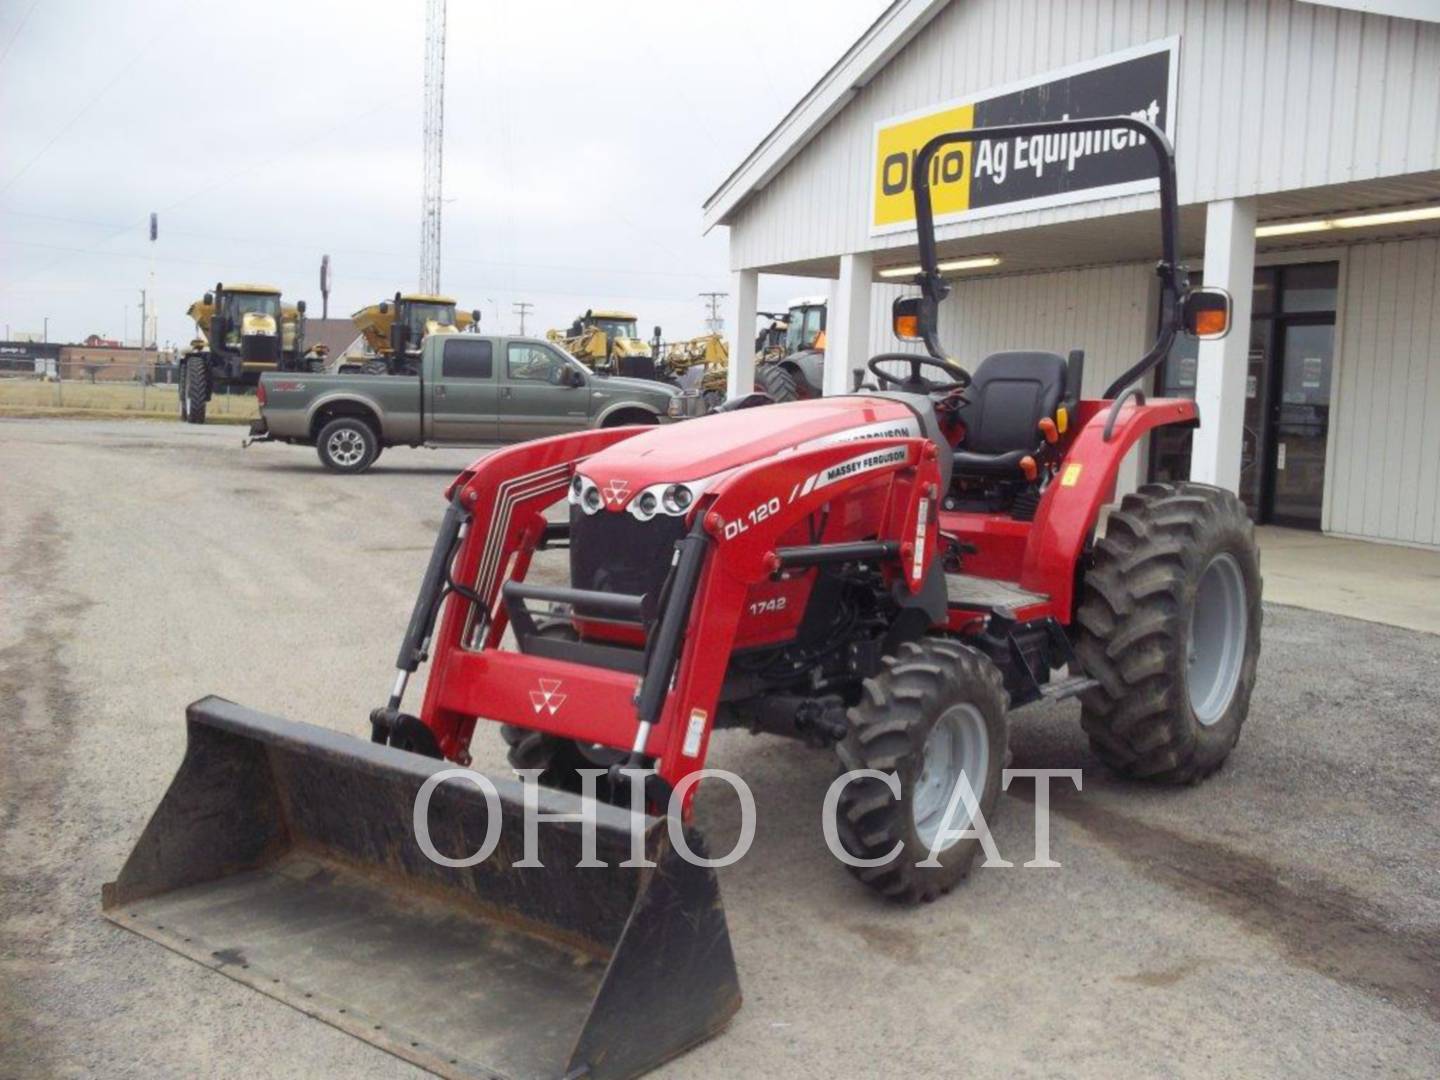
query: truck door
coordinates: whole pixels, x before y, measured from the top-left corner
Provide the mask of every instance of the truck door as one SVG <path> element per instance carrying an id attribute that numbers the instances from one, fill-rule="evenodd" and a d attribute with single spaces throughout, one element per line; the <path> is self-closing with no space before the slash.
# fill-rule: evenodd
<path id="1" fill-rule="evenodd" d="M 441 359 L 427 371 L 428 410 L 431 421 L 428 438 L 436 442 L 477 444 L 494 442 L 498 436 L 498 382 L 495 369 L 495 349 L 493 340 L 472 335 L 453 335 L 437 340 Z"/>
<path id="2" fill-rule="evenodd" d="M 554 435 L 583 429 L 588 426 L 591 376 L 575 361 L 547 344 L 536 341 L 515 340 L 506 344 L 505 381 L 501 388 L 499 426 L 500 439 L 507 442 Z"/>

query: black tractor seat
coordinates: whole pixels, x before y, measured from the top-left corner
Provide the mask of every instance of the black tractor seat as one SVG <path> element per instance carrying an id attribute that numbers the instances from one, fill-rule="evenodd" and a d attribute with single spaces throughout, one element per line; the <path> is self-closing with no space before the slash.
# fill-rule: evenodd
<path id="1" fill-rule="evenodd" d="M 1054 417 L 1067 394 L 1067 361 L 1057 354 L 1039 351 L 1010 351 L 996 353 L 986 358 L 977 369 L 966 392 L 967 402 L 957 411 L 966 431 L 952 458 L 956 474 L 978 474 L 1006 477 L 1022 477 L 1021 463 L 1025 457 L 1035 455 L 1043 439 L 1038 429 L 1041 419 Z"/>

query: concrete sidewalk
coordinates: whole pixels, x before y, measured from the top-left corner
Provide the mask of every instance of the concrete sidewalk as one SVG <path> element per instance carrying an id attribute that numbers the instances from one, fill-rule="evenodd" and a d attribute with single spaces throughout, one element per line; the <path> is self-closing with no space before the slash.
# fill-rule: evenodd
<path id="1" fill-rule="evenodd" d="M 1266 526 L 1258 527 L 1265 601 L 1321 611 L 1440 635 L 1440 552 L 1326 536 L 1317 532 Z"/>

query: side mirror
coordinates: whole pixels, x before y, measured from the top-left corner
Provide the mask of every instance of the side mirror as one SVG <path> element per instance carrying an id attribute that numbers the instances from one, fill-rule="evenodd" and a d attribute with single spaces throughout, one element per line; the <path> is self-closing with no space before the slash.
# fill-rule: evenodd
<path id="1" fill-rule="evenodd" d="M 656 340 L 660 340 L 662 337 L 662 330 L 660 326 L 656 325 L 653 329 L 654 332 L 653 335 Z"/>
<path id="2" fill-rule="evenodd" d="M 214 294 L 207 291 L 203 297 L 203 303 L 207 306 L 213 306 L 214 302 Z"/>
<path id="3" fill-rule="evenodd" d="M 303 315 L 306 310 L 306 301 L 303 299 L 299 299 L 296 306 L 298 313 Z"/>
<path id="4" fill-rule="evenodd" d="M 892 329 L 897 338 L 903 341 L 919 341 L 923 339 L 921 320 L 924 297 L 899 297 L 892 303 Z"/>
<path id="5" fill-rule="evenodd" d="M 1189 290 L 1182 300 L 1181 312 L 1183 327 L 1188 334 L 1199 339 L 1208 340 L 1223 338 L 1230 330 L 1231 298 L 1225 289 L 1211 287 Z"/>
<path id="6" fill-rule="evenodd" d="M 472 309 L 471 313 L 473 329 L 477 332 L 481 321 L 481 314 L 480 309 Z"/>
<path id="7" fill-rule="evenodd" d="M 585 382 L 584 377 L 579 371 L 572 368 L 566 368 L 566 385 L 577 388 L 583 386 Z"/>
<path id="8" fill-rule="evenodd" d="M 388 301 L 382 301 L 379 305 L 379 310 L 380 314 L 384 315 L 389 314 L 390 306 Z"/>

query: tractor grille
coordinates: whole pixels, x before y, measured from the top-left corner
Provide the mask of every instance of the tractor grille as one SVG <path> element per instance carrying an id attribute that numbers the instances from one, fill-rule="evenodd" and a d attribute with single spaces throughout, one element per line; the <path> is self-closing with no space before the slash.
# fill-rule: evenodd
<path id="1" fill-rule="evenodd" d="M 248 363 L 275 363 L 278 358 L 279 344 L 278 337 L 267 334 L 249 334 L 241 338 L 241 351 L 242 361 Z"/>
<path id="2" fill-rule="evenodd" d="M 572 504 L 571 511 L 570 570 L 572 587 L 618 594 L 659 596 L 660 588 L 669 572 L 674 544 L 686 534 L 684 518 L 658 514 L 649 521 L 639 521 L 629 513 L 603 510 L 589 516 Z"/>

